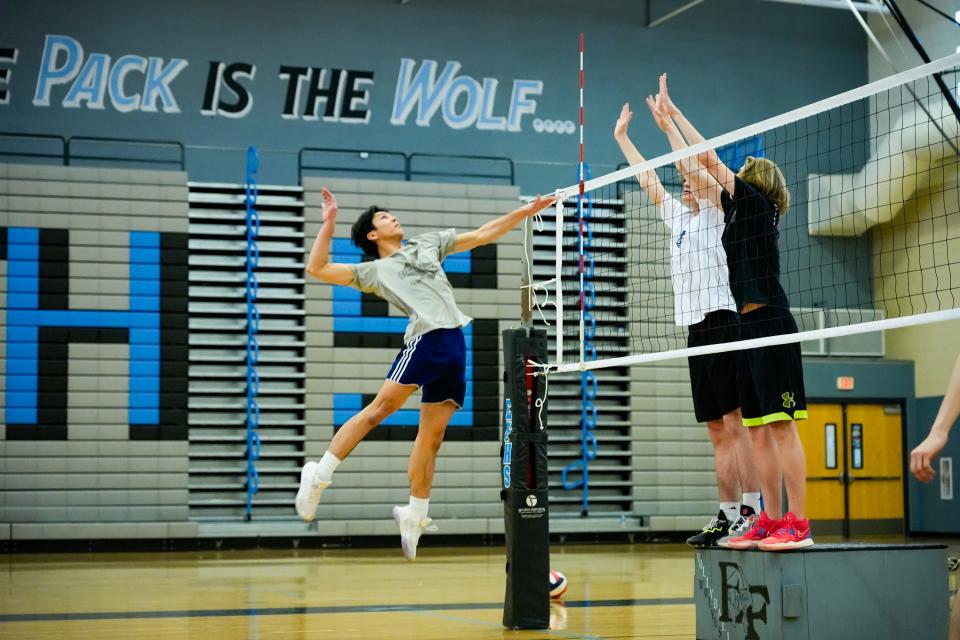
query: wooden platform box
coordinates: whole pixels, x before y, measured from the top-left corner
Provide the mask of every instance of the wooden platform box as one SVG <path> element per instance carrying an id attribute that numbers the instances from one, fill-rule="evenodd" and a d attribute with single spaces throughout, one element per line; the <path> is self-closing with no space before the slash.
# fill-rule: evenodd
<path id="1" fill-rule="evenodd" d="M 936 544 L 892 545 L 854 544 L 819 544 L 806 550 L 781 553 L 716 549 L 697 550 L 695 561 L 694 594 L 696 608 L 696 637 L 701 640 L 751 639 L 756 640 L 826 640 L 833 639 L 906 640 L 916 638 L 946 638 L 948 626 L 948 576 L 945 546 Z"/>

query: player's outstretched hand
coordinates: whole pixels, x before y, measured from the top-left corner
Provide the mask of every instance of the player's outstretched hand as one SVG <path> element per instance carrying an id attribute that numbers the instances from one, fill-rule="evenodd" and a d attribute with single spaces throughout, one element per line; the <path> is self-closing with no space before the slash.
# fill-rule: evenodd
<path id="1" fill-rule="evenodd" d="M 931 431 L 929 435 L 910 453 L 910 471 L 921 482 L 928 483 L 934 478 L 935 474 L 932 463 L 943 449 L 947 442 L 947 437 L 943 434 L 936 431 Z"/>
<path id="2" fill-rule="evenodd" d="M 323 199 L 322 212 L 322 219 L 325 223 L 329 220 L 335 221 L 338 210 L 337 202 L 333 194 L 324 186 L 321 190 Z"/>
<path id="3" fill-rule="evenodd" d="M 524 206 L 526 216 L 529 217 L 535 215 L 544 209 L 556 203 L 556 194 L 550 194 L 546 196 L 542 196 L 538 194 L 536 198 Z"/>
<path id="4" fill-rule="evenodd" d="M 662 105 L 662 109 L 666 115 L 673 116 L 679 115 L 680 111 L 674 104 L 670 98 L 667 86 L 667 74 L 663 73 L 659 78 L 659 97 Z"/>
<path id="5" fill-rule="evenodd" d="M 657 125 L 663 132 L 668 133 L 672 130 L 673 124 L 670 117 L 663 108 L 663 102 L 659 94 L 655 97 L 649 95 L 646 99 L 646 103 Z"/>
<path id="6" fill-rule="evenodd" d="M 623 105 L 618 119 L 615 126 L 614 137 L 617 138 L 625 137 L 628 131 L 628 127 L 633 115 L 628 102 Z"/>

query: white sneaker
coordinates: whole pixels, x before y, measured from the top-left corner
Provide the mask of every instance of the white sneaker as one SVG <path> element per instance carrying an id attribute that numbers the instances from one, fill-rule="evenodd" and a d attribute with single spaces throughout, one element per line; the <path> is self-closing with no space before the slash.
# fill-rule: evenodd
<path id="1" fill-rule="evenodd" d="M 419 520 L 409 512 L 409 506 L 395 506 L 393 509 L 393 516 L 400 530 L 401 538 L 401 544 L 403 553 L 407 560 L 411 561 L 415 560 L 417 547 L 419 539 L 423 532 L 427 531 L 434 532 L 438 530 L 437 526 L 432 523 L 432 519 L 427 517 Z"/>
<path id="2" fill-rule="evenodd" d="M 322 491 L 331 485 L 331 481 L 321 481 L 316 478 L 317 462 L 306 462 L 302 469 L 299 488 L 295 504 L 298 515 L 306 522 L 314 520 Z"/>
<path id="3" fill-rule="evenodd" d="M 757 520 L 757 516 L 753 514 L 749 516 L 740 515 L 734 523 L 728 529 L 727 535 L 718 540 L 717 545 L 722 548 L 730 549 L 729 542 L 731 538 L 742 536 L 746 534 Z"/>

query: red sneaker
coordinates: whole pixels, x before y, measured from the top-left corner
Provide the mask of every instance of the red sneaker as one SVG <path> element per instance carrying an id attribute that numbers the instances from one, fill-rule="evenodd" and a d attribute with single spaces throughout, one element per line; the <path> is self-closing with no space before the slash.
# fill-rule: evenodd
<path id="1" fill-rule="evenodd" d="M 770 519 L 765 512 L 761 512 L 758 518 L 756 518 L 749 530 L 744 535 L 728 538 L 724 540 L 722 546 L 730 549 L 743 550 L 757 548 L 760 541 L 768 537 L 782 525 L 782 521 Z"/>
<path id="2" fill-rule="evenodd" d="M 780 551 L 800 549 L 812 546 L 814 542 L 808 519 L 799 519 L 792 513 L 788 512 L 783 519 L 781 528 L 759 542 L 758 549 L 766 551 Z"/>

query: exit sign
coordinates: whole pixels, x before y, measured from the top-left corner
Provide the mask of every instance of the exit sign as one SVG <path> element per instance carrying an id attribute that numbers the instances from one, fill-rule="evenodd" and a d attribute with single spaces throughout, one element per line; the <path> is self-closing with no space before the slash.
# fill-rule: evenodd
<path id="1" fill-rule="evenodd" d="M 853 391 L 855 384 L 855 379 L 851 376 L 842 376 L 837 378 L 837 389 L 841 391 Z"/>

